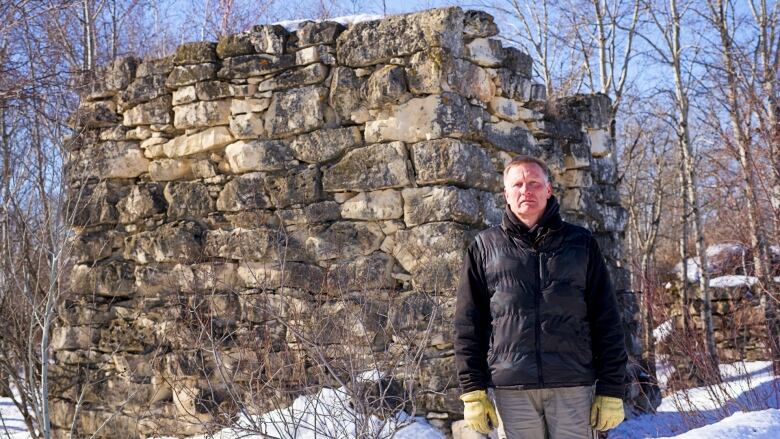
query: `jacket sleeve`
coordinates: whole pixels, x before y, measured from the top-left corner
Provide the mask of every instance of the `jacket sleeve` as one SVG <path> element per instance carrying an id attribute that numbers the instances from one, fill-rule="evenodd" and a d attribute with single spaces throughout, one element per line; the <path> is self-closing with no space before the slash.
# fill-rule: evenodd
<path id="1" fill-rule="evenodd" d="M 588 314 L 591 331 L 593 357 L 597 381 L 595 394 L 620 398 L 624 398 L 625 392 L 625 380 L 627 356 L 621 318 L 614 291 L 606 265 L 596 240 L 590 237 L 586 293 L 588 305 Z"/>
<path id="2" fill-rule="evenodd" d="M 474 390 L 487 389 L 490 382 L 487 360 L 491 327 L 488 294 L 484 272 L 484 265 L 480 254 L 478 241 L 476 239 L 467 250 L 460 276 L 454 321 L 455 337 L 455 360 L 460 384 L 464 392 L 469 392 Z"/>

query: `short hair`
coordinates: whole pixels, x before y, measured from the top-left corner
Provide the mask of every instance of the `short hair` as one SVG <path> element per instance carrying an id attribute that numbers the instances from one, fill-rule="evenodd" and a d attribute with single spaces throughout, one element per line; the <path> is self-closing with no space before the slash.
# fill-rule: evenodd
<path id="1" fill-rule="evenodd" d="M 503 177 L 505 178 L 511 169 L 518 166 L 522 164 L 535 164 L 539 166 L 542 170 L 548 183 L 552 183 L 553 180 L 551 172 L 549 168 L 545 162 L 539 158 L 527 155 L 520 155 L 513 158 L 505 167 L 503 171 Z"/>

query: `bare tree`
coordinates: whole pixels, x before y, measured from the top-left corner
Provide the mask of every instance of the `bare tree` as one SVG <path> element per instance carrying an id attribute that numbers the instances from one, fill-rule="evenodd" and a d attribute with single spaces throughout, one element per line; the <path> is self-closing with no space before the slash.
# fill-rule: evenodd
<path id="1" fill-rule="evenodd" d="M 698 179 L 690 125 L 690 89 L 692 71 L 686 69 L 685 49 L 682 44 L 683 16 L 694 6 L 690 3 L 683 4 L 681 8 L 677 0 L 669 0 L 667 7 L 663 8 L 656 4 L 647 4 L 651 20 L 654 24 L 656 31 L 661 38 L 661 43 L 656 42 L 654 38 L 646 35 L 642 37 L 653 50 L 658 59 L 669 68 L 673 81 L 671 92 L 676 109 L 675 119 L 678 144 L 682 163 L 683 183 L 682 189 L 690 210 L 690 219 L 693 224 L 694 242 L 699 265 L 699 287 L 702 300 L 701 318 L 704 326 L 705 351 L 711 368 L 717 374 L 718 360 L 713 329 L 708 267 L 703 224 L 703 214 L 700 203 Z M 688 211 L 683 214 L 688 219 Z M 696 51 L 695 47 L 687 48 Z M 684 265 L 688 262 L 683 260 Z"/>
<path id="2" fill-rule="evenodd" d="M 711 72 L 715 72 L 714 89 L 720 91 L 725 100 L 722 105 L 730 123 L 730 130 L 725 130 L 716 114 L 710 118 L 712 127 L 722 141 L 733 151 L 740 168 L 751 244 L 755 274 L 759 282 L 759 287 L 762 292 L 761 302 L 766 320 L 769 350 L 776 374 L 780 374 L 780 323 L 776 308 L 780 300 L 776 295 L 775 283 L 772 278 L 768 254 L 767 231 L 762 225 L 766 223 L 761 212 L 761 203 L 758 192 L 762 189 L 757 175 L 758 167 L 754 159 L 756 146 L 752 133 L 753 117 L 757 109 L 756 96 L 761 96 L 763 75 L 756 77 L 750 60 L 761 59 L 761 53 L 743 54 L 733 24 L 737 19 L 734 15 L 734 6 L 732 2 L 721 0 L 708 0 L 708 20 L 718 32 L 718 58 L 709 67 Z M 760 23 L 770 17 L 763 17 L 756 20 Z"/>
<path id="3" fill-rule="evenodd" d="M 628 147 L 624 149 L 620 162 L 623 169 L 622 191 L 629 215 L 627 231 L 627 239 L 630 244 L 629 253 L 639 260 L 633 265 L 632 276 L 634 280 L 632 287 L 643 294 L 642 307 L 644 366 L 655 377 L 655 346 L 653 338 L 653 330 L 656 326 L 653 310 L 658 304 L 658 298 L 653 296 L 657 289 L 655 271 L 655 259 L 661 226 L 662 213 L 669 208 L 667 199 L 671 196 L 670 187 L 667 182 L 674 179 L 667 166 L 674 140 L 665 123 L 656 115 L 641 113 L 626 128 L 628 132 L 623 134 L 627 139 Z"/>

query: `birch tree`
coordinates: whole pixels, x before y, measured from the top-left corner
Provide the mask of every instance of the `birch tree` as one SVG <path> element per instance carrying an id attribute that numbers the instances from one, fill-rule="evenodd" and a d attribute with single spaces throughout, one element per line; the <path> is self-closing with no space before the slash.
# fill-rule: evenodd
<path id="1" fill-rule="evenodd" d="M 673 82 L 670 92 L 675 108 L 674 119 L 682 170 L 682 192 L 690 210 L 683 213 L 683 221 L 692 223 L 695 250 L 699 263 L 698 282 L 702 303 L 700 314 L 704 329 L 704 349 L 710 373 L 714 376 L 719 376 L 717 351 L 715 345 L 712 316 L 711 293 L 709 287 L 709 276 L 703 224 L 703 213 L 701 208 L 695 152 L 692 143 L 690 115 L 691 108 L 690 101 L 691 85 L 693 78 L 690 60 L 685 52 L 690 52 L 695 57 L 699 48 L 693 46 L 683 46 L 683 16 L 691 11 L 692 3 L 679 4 L 677 0 L 669 0 L 665 8 L 657 4 L 647 4 L 651 22 L 655 25 L 655 34 L 643 36 L 644 41 L 651 47 L 655 56 L 668 70 Z M 682 242 L 683 252 L 688 243 Z M 655 35 L 660 36 L 660 41 L 656 40 Z M 687 260 L 682 259 L 684 268 Z"/>
<path id="2" fill-rule="evenodd" d="M 727 118 L 730 130 L 720 124 L 720 118 L 715 115 L 710 118 L 712 127 L 721 140 L 733 153 L 739 165 L 740 172 L 753 258 L 753 264 L 761 297 L 760 301 L 766 321 L 770 356 L 775 374 L 780 374 L 780 325 L 778 321 L 776 288 L 772 279 L 767 240 L 768 230 L 764 226 L 760 196 L 761 186 L 757 172 L 759 167 L 755 161 L 757 143 L 752 135 L 755 118 L 761 106 L 757 100 L 761 93 L 765 75 L 756 69 L 751 69 L 754 60 L 763 59 L 762 46 L 752 44 L 745 48 L 741 47 L 736 34 L 734 4 L 729 0 L 707 0 L 708 19 L 717 33 L 717 56 L 708 67 L 714 74 L 714 88 L 718 97 L 722 96 L 722 107 Z M 756 17 L 760 28 L 770 17 Z M 744 54 L 742 49 L 755 52 Z M 716 111 L 719 106 L 712 106 Z M 771 116 L 771 111 L 766 113 Z"/>

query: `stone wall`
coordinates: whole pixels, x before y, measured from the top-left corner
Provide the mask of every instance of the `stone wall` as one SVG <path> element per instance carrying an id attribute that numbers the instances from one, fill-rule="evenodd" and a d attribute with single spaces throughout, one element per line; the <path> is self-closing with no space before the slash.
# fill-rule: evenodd
<path id="1" fill-rule="evenodd" d="M 724 363 L 743 361 L 769 360 L 767 328 L 765 317 L 760 302 L 760 293 L 752 264 L 753 255 L 751 249 L 742 243 L 714 243 L 707 248 L 709 283 L 711 299 L 713 330 L 719 360 Z M 678 264 L 665 286 L 663 309 L 667 310 L 665 327 L 658 351 L 667 357 L 679 372 L 674 376 L 685 382 L 690 378 L 685 376 L 690 369 L 688 352 L 692 345 L 684 334 L 682 295 L 682 264 Z M 701 298 L 701 291 L 698 285 L 701 268 L 697 258 L 689 258 L 687 262 L 689 296 L 688 312 L 693 329 L 702 334 L 704 326 L 700 314 L 704 302 Z M 780 253 L 773 246 L 770 253 L 771 273 L 775 275 L 780 267 Z"/>
<path id="2" fill-rule="evenodd" d="M 502 210 L 501 169 L 515 154 L 531 154 L 549 161 L 565 218 L 595 231 L 619 289 L 627 289 L 627 275 L 620 262 L 625 211 L 621 208 L 609 133 L 609 98 L 595 94 L 548 102 L 542 86 L 531 81 L 532 59 L 526 54 L 500 43 L 492 16 L 452 7 L 343 26 L 333 22 L 303 22 L 295 32 L 270 24 L 212 42 L 187 43 L 168 58 L 143 61 L 132 57 L 116 60 L 86 92 L 72 122 L 78 133 L 68 142 L 69 216 L 74 232 L 69 294 L 53 332 L 53 422 L 60 433 L 69 429 L 76 401 L 81 401 L 75 431 L 113 438 L 196 433 L 233 421 L 239 410 L 264 411 L 283 405 L 296 395 L 324 385 L 357 385 L 356 374 L 379 368 L 406 405 L 444 429 L 463 414 L 454 369 L 451 327 L 455 286 L 463 252 L 475 232 L 499 222 Z M 629 345 L 636 356 L 636 336 L 629 334 Z"/>

